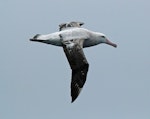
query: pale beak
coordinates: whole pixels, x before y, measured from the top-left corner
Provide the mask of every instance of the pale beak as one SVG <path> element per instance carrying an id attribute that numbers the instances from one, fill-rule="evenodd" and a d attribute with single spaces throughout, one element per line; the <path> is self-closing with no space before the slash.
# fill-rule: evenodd
<path id="1" fill-rule="evenodd" d="M 110 45 L 116 48 L 117 46 L 117 44 L 113 43 L 107 39 L 106 42 L 106 44 Z"/>

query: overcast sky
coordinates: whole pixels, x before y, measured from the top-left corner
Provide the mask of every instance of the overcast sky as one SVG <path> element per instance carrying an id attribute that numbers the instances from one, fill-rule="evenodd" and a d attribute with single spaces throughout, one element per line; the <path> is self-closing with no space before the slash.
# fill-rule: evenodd
<path id="1" fill-rule="evenodd" d="M 90 0 L 1 0 L 0 7 L 0 73 L 0 119 L 82 119 L 150 119 L 150 12 L 150 0 Z M 29 38 L 33 37 L 36 33 L 46 34 L 58 31 L 58 24 L 69 21 L 81 21 L 85 23 L 83 27 L 95 31 L 104 33 L 110 40 L 119 46 L 116 48 L 103 44 L 90 48 L 84 49 L 85 54 L 90 65 L 86 83 L 80 95 L 74 103 L 71 103 L 70 91 L 71 73 L 70 67 L 68 63 L 62 48 L 50 45 L 40 43 L 30 42 Z"/>

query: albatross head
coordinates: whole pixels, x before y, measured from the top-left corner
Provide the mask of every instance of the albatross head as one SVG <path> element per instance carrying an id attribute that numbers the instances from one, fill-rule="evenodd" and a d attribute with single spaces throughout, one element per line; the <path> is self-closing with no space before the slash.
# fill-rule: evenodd
<path id="1" fill-rule="evenodd" d="M 108 40 L 104 34 L 100 34 L 100 43 L 104 43 L 112 46 L 116 48 L 117 46 L 117 44 L 113 43 L 109 40 Z"/>

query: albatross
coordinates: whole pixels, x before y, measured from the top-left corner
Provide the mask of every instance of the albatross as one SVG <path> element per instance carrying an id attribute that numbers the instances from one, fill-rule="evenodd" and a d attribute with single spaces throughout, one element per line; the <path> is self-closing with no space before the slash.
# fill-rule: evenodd
<path id="1" fill-rule="evenodd" d="M 39 42 L 53 45 L 62 47 L 64 51 L 70 65 L 71 71 L 72 69 L 71 88 L 71 92 L 72 102 L 74 102 L 79 95 L 86 81 L 87 74 L 89 66 L 89 64 L 84 54 L 83 49 L 84 48 L 94 46 L 103 43 L 107 44 L 114 47 L 117 47 L 117 45 L 109 40 L 108 39 L 103 33 L 96 32 L 80 27 L 85 23 L 81 22 L 69 22 L 67 23 L 63 23 L 59 25 L 59 30 L 60 31 L 49 34 L 44 35 L 38 34 L 36 35 L 32 38 L 29 40 L 32 41 Z"/>

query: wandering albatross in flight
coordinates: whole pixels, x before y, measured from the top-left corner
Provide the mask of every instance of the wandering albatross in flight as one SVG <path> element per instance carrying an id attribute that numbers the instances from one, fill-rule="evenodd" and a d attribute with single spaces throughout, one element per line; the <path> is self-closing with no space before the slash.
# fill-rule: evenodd
<path id="1" fill-rule="evenodd" d="M 89 66 L 89 65 L 88 61 L 87 61 L 82 48 L 94 46 L 100 44 L 100 43 L 104 43 L 110 45 L 114 47 L 117 47 L 117 45 L 108 40 L 104 34 L 98 32 L 94 32 L 87 29 L 80 27 L 85 23 L 79 22 L 70 22 L 68 23 L 64 23 L 59 25 L 59 32 L 57 32 L 45 35 L 38 34 L 29 40 L 32 41 L 33 41 L 45 43 L 57 46 L 63 47 L 63 49 L 65 53 L 69 63 L 72 70 L 71 90 L 71 92 L 72 102 L 76 101 L 75 100 L 78 96 L 85 83 Z"/>

